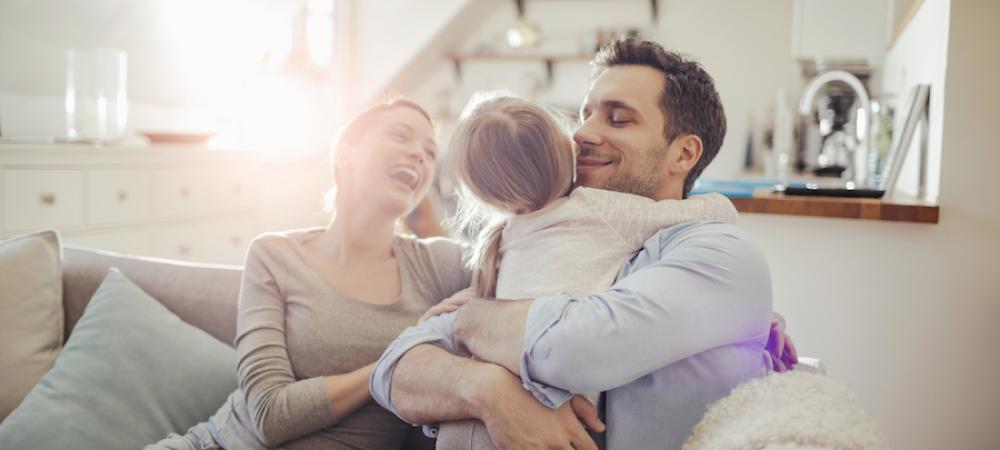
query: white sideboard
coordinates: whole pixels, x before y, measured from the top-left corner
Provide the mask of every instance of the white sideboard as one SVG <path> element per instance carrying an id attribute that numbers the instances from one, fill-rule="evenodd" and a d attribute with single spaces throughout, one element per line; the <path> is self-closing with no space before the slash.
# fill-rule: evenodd
<path id="1" fill-rule="evenodd" d="M 72 145 L 16 145 L 0 144 L 0 237 L 8 237 L 44 228 L 53 228 L 59 231 L 65 243 L 139 255 L 213 263 L 241 264 L 248 245 L 255 236 L 265 231 L 319 225 L 326 220 L 321 210 L 325 171 L 316 157 L 295 162 L 266 162 L 250 152 L 209 150 L 197 147 L 174 145 L 133 148 L 99 147 Z"/>

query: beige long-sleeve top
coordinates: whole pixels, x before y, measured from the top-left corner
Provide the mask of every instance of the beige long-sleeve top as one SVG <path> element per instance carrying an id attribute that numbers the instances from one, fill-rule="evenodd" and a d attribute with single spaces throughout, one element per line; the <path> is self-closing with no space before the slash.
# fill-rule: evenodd
<path id="1" fill-rule="evenodd" d="M 255 240 L 249 250 L 241 288 L 236 343 L 240 386 L 210 420 L 210 426 L 226 448 L 251 449 L 274 447 L 294 449 L 400 448 L 411 427 L 374 403 L 367 404 L 347 417 L 336 417 L 326 395 L 323 377 L 353 371 L 376 360 L 391 341 L 408 326 L 413 325 L 428 308 L 469 285 L 470 275 L 461 262 L 462 248 L 456 243 L 443 239 L 422 240 L 398 236 L 392 245 L 401 275 L 401 295 L 395 303 L 384 305 L 368 304 L 344 295 L 310 264 L 303 245 L 322 234 L 322 228 L 267 234 Z"/>

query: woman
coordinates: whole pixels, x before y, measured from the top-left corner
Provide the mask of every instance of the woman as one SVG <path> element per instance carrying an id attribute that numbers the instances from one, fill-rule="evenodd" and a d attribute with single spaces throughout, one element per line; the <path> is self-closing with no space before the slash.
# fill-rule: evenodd
<path id="1" fill-rule="evenodd" d="M 422 240 L 396 235 L 397 223 L 421 202 L 434 177 L 436 147 L 432 122 L 422 107 L 401 99 L 370 108 L 353 119 L 339 136 L 334 161 L 336 215 L 327 228 L 267 234 L 254 241 L 249 250 L 241 288 L 236 341 L 239 387 L 211 419 L 190 429 L 184 437 L 175 434 L 149 448 L 263 448 L 386 449 L 402 447 L 413 428 L 370 401 L 368 382 L 372 367 L 384 349 L 403 329 L 417 322 L 421 315 L 453 310 L 455 306 L 445 303 L 428 310 L 442 299 L 469 285 L 469 273 L 462 267 L 460 245 L 443 239 Z"/>

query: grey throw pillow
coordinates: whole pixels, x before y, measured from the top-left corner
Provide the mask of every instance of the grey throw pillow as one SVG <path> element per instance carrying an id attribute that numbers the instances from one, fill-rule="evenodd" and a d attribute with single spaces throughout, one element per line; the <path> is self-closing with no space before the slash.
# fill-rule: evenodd
<path id="1" fill-rule="evenodd" d="M 64 315 L 62 297 L 62 274 L 59 236 L 54 230 L 47 230 L 36 233 L 0 241 L 0 324 L 0 422 L 4 419 L 22 400 L 43 375 L 51 368 L 58 355 L 63 343 Z"/>
<path id="2" fill-rule="evenodd" d="M 52 368 L 30 392 L 20 405 L 0 426 L 0 449 L 136 449 L 161 439 L 171 432 L 183 433 L 189 427 L 210 417 L 237 386 L 235 351 L 204 332 L 184 322 L 135 285 L 116 269 L 111 269 L 92 299 Z"/>

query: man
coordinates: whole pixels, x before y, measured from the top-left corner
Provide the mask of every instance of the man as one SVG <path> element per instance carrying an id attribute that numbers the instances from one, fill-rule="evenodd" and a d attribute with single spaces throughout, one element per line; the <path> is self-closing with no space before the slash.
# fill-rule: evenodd
<path id="1" fill-rule="evenodd" d="M 661 231 L 625 263 L 611 289 L 580 298 L 564 295 L 502 302 L 480 299 L 470 300 L 455 313 L 438 316 L 404 332 L 387 350 L 372 373 L 371 392 L 377 402 L 413 424 L 475 418 L 483 421 L 494 443 L 502 449 L 551 448 L 597 449 L 594 436 L 613 449 L 679 448 L 710 403 L 725 396 L 740 382 L 765 374 L 770 367 L 766 350 L 771 312 L 771 289 L 768 268 L 761 252 L 734 225 L 701 222 L 677 225 Z M 574 137 L 579 147 L 578 185 L 643 195 L 656 200 L 685 198 L 695 180 L 720 149 L 725 132 L 725 115 L 711 77 L 698 65 L 649 41 L 623 40 L 611 44 L 595 57 L 592 83 L 581 111 L 581 124 Z M 593 406 L 573 392 L 603 392 L 607 436 L 590 435 L 583 426 L 600 433 L 605 428 Z M 459 351 L 470 351 L 478 360 L 454 355 Z M 778 356 L 794 363 L 794 353 Z M 785 337 L 778 328 L 775 341 Z"/>

